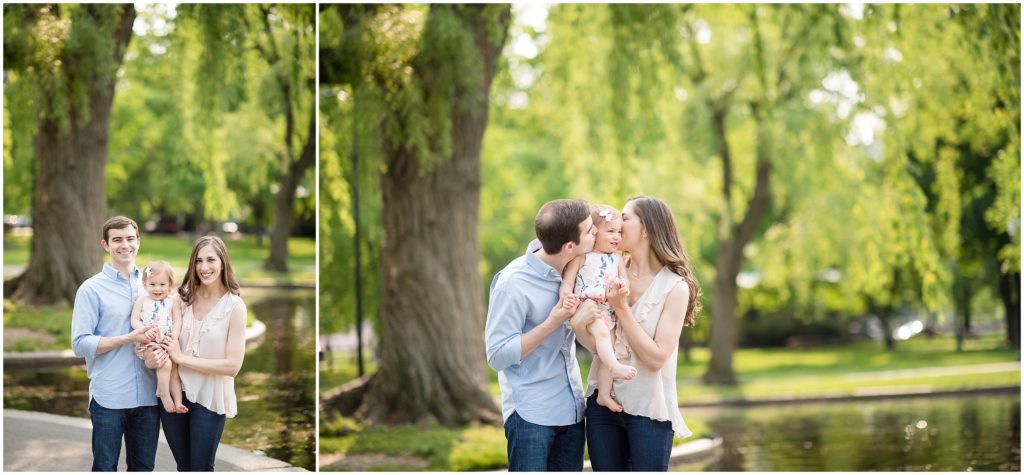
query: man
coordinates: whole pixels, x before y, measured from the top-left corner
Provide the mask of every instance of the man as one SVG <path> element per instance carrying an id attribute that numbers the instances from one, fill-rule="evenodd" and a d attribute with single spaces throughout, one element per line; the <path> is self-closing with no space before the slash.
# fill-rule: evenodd
<path id="1" fill-rule="evenodd" d="M 159 430 L 155 373 L 145 367 L 135 353 L 135 344 L 146 340 L 145 332 L 155 327 L 150 325 L 131 331 L 130 316 L 135 300 L 141 294 L 140 272 L 134 263 L 141 242 L 137 224 L 129 218 L 117 215 L 103 224 L 101 245 L 111 258 L 111 262 L 104 264 L 102 271 L 85 281 L 77 290 L 72 317 L 72 347 L 75 355 L 85 358 L 90 381 L 89 394 L 89 410 L 93 427 L 92 435 L 93 471 L 116 471 L 123 437 L 126 449 L 127 471 L 150 471 L 154 469 Z"/>
<path id="2" fill-rule="evenodd" d="M 590 313 L 596 319 L 598 309 L 589 301 L 581 306 L 574 295 L 559 297 L 562 271 L 570 260 L 592 250 L 596 232 L 587 202 L 583 200 L 555 200 L 545 204 L 538 213 L 535 222 L 535 231 L 538 239 L 531 242 L 525 255 L 514 260 L 495 276 L 490 287 L 490 298 L 485 333 L 488 364 L 498 373 L 510 471 L 582 471 L 585 438 L 583 390 L 579 367 L 575 357 L 574 334 L 566 322 L 577 311 Z"/>

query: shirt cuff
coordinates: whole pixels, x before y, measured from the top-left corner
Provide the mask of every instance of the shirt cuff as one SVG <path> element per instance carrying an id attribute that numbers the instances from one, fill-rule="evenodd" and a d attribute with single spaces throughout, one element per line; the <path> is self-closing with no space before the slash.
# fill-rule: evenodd
<path id="1" fill-rule="evenodd" d="M 73 346 L 73 351 L 75 355 L 86 359 L 87 363 L 91 363 L 95 359 L 99 341 L 101 337 L 97 335 L 86 335 L 78 338 Z"/>

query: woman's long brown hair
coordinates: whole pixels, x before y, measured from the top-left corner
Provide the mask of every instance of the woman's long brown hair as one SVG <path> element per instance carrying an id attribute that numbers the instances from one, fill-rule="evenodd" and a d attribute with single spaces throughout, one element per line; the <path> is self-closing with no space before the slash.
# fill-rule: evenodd
<path id="1" fill-rule="evenodd" d="M 240 287 L 233 273 L 225 243 L 218 236 L 205 236 L 198 239 L 192 249 L 187 271 L 178 290 L 179 296 L 186 306 L 193 303 L 197 290 L 201 284 L 197 275 L 196 262 L 199 250 L 210 245 L 222 263 L 221 282 L 233 295 L 239 295 Z"/>
<path id="2" fill-rule="evenodd" d="M 695 317 L 701 309 L 700 297 L 702 293 L 699 283 L 695 276 L 687 253 L 681 242 L 673 215 L 667 204 L 658 199 L 645 196 L 634 196 L 627 199 L 627 204 L 633 201 L 635 213 L 650 239 L 651 247 L 660 263 L 682 277 L 689 287 L 689 299 L 683 325 L 692 327 L 695 323 Z"/>

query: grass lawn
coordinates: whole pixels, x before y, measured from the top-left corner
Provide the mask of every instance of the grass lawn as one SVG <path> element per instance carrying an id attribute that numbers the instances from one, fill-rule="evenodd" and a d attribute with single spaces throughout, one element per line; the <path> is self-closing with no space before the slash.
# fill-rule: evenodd
<path id="1" fill-rule="evenodd" d="M 706 348 L 692 350 L 692 361 L 678 364 L 679 399 L 683 408 L 689 403 L 711 403 L 734 400 L 828 397 L 838 395 L 860 395 L 876 392 L 943 390 L 1019 385 L 1021 372 L 1016 350 L 1004 348 L 1001 335 L 968 339 L 962 352 L 955 352 L 955 339 L 942 335 L 931 339 L 921 336 L 899 343 L 895 352 L 886 352 L 879 342 L 804 349 L 739 349 L 733 357 L 740 385 L 728 388 L 705 386 L 700 379 L 710 355 Z M 361 425 L 351 419 L 321 416 L 321 467 L 330 470 L 489 470 L 506 466 L 504 433 L 501 427 L 475 426 L 463 429 L 403 426 L 390 428 Z M 335 353 L 332 370 L 321 362 L 320 391 L 340 386 L 356 377 L 354 357 Z M 704 421 L 690 418 L 686 422 L 697 436 L 708 434 Z M 589 358 L 579 351 L 583 378 L 589 372 Z M 495 373 L 491 371 L 491 391 L 497 397 L 499 393 Z M 371 361 L 367 371 L 375 370 Z"/>
<path id="2" fill-rule="evenodd" d="M 310 238 L 290 238 L 288 244 L 288 262 L 289 272 L 285 273 L 270 272 L 263 269 L 263 263 L 269 255 L 269 240 L 265 240 L 263 247 L 259 246 L 253 236 L 245 237 L 227 242 L 232 265 L 241 286 L 273 284 L 316 284 L 316 270 L 315 263 L 316 247 L 315 240 Z M 175 281 L 180 284 L 181 276 L 185 273 L 194 239 L 174 236 L 143 234 L 137 262 L 141 267 L 151 260 L 164 260 L 170 263 L 175 270 Z M 4 236 L 4 268 L 25 266 L 29 260 L 30 237 Z"/>

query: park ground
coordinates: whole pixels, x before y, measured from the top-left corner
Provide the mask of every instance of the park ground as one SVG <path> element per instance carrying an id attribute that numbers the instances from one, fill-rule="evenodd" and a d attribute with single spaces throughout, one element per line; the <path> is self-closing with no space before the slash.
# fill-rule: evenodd
<path id="1" fill-rule="evenodd" d="M 918 336 L 899 343 L 895 351 L 887 352 L 881 342 L 864 342 L 846 345 L 797 349 L 778 348 L 740 349 L 735 353 L 735 366 L 740 384 L 734 387 L 719 387 L 702 384 L 701 377 L 710 355 L 706 348 L 693 348 L 690 361 L 678 363 L 679 399 L 685 419 L 686 407 L 775 403 L 788 400 L 807 401 L 975 390 L 1020 386 L 1021 369 L 1018 350 L 1006 348 L 1002 335 L 980 336 L 966 340 L 963 350 L 958 352 L 953 336 Z M 489 470 L 507 467 L 504 433 L 499 426 L 476 425 L 465 428 L 424 427 L 382 427 L 366 425 L 349 418 L 322 414 L 320 429 L 320 461 L 322 470 L 361 471 L 388 470 Z M 321 363 L 320 390 L 322 394 L 357 377 L 353 354 L 335 352 L 330 361 Z M 708 424 L 697 418 L 686 418 L 696 437 L 709 435 Z M 495 373 L 491 372 L 491 390 L 497 399 L 499 393 Z M 581 357 L 582 375 L 588 374 L 588 362 Z M 366 371 L 376 370 L 371 361 Z"/>

